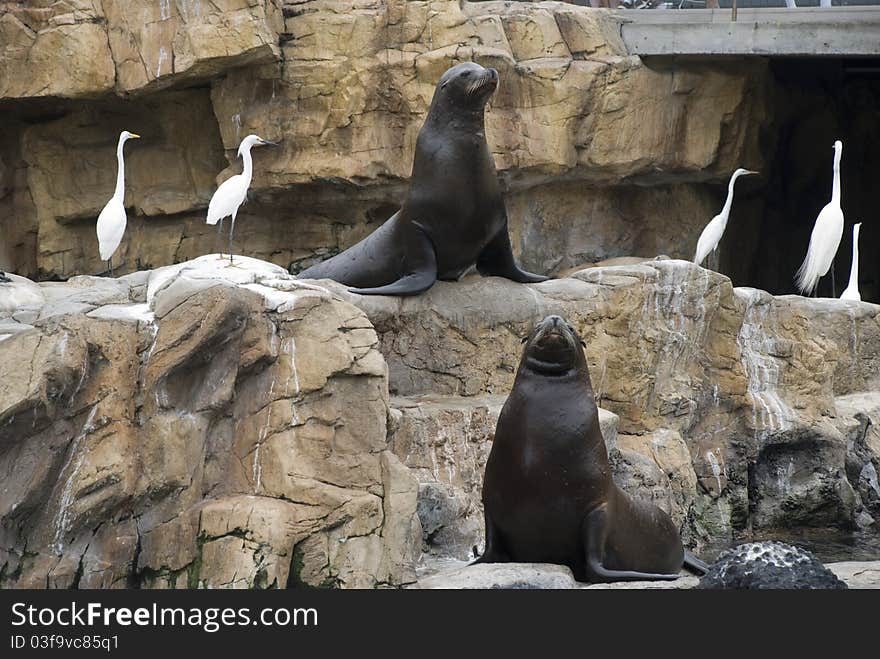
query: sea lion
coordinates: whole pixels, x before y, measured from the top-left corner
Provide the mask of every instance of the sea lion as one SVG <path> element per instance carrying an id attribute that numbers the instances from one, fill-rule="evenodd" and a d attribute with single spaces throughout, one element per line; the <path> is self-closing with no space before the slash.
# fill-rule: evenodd
<path id="1" fill-rule="evenodd" d="M 456 280 L 473 264 L 483 276 L 495 275 L 525 283 L 544 281 L 548 278 L 520 270 L 514 259 L 508 233 L 508 218 L 494 162 L 485 138 L 484 107 L 498 86 L 497 70 L 470 62 L 457 65 L 446 71 L 437 85 L 427 117 L 418 136 L 409 190 L 402 208 L 371 235 L 342 253 L 309 268 L 297 276 L 303 279 L 328 278 L 353 287 L 352 292 L 367 295 L 414 295 L 429 289 L 436 280 Z"/>
<path id="2" fill-rule="evenodd" d="M 703 573 L 708 566 L 684 551 L 678 530 L 665 512 L 650 503 L 632 500 L 613 481 L 581 339 L 573 328 L 558 316 L 549 316 L 537 324 L 527 339 L 513 388 L 501 412 L 484 476 L 483 493 L 486 535 L 485 553 L 475 562 L 540 562 L 568 565 L 578 581 L 656 580 L 677 578 L 683 565 Z"/>

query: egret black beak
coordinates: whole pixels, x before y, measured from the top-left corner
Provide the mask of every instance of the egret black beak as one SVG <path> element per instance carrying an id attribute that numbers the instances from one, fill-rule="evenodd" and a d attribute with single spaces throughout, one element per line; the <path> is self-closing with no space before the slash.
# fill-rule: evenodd
<path id="1" fill-rule="evenodd" d="M 264 145 L 275 146 L 279 146 L 279 144 L 280 143 L 271 141 L 265 140 L 261 140 L 261 144 Z"/>

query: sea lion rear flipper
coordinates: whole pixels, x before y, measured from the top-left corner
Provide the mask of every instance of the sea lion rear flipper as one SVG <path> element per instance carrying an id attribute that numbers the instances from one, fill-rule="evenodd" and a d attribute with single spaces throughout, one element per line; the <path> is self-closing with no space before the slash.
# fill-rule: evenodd
<path id="1" fill-rule="evenodd" d="M 708 573 L 710 566 L 706 563 L 694 555 L 689 551 L 685 550 L 683 567 L 690 572 L 698 576 L 702 576 Z"/>
<path id="2" fill-rule="evenodd" d="M 508 225 L 506 219 L 504 225 L 478 256 L 476 266 L 482 276 L 501 276 L 520 283 L 535 283 L 547 280 L 547 277 L 527 272 L 519 268 L 516 263 L 513 255 L 508 232 Z"/>
<path id="3" fill-rule="evenodd" d="M 405 260 L 404 264 L 405 274 L 395 281 L 386 285 L 370 288 L 350 288 L 350 292 L 362 295 L 393 295 L 402 296 L 419 294 L 430 288 L 435 282 L 437 278 L 437 261 L 436 254 L 433 244 L 427 235 L 417 226 L 412 231 L 408 231 L 408 238 L 404 247 Z"/>
<path id="4" fill-rule="evenodd" d="M 591 581 L 608 582 L 617 581 L 676 580 L 680 575 L 676 573 L 647 573 L 635 571 L 606 569 L 603 564 L 608 528 L 607 503 L 601 505 L 589 513 L 584 520 L 582 529 L 586 554 L 586 571 Z"/>

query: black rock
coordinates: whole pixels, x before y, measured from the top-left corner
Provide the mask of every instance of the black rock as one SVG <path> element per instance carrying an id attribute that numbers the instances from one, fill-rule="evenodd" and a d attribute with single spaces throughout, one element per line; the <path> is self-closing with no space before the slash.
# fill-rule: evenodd
<path id="1" fill-rule="evenodd" d="M 12 281 L 5 274 L 4 272 L 0 271 L 0 283 L 9 283 Z"/>
<path id="2" fill-rule="evenodd" d="M 810 552 L 781 542 L 766 541 L 739 545 L 722 553 L 706 575 L 701 578 L 698 588 L 705 589 L 846 589 L 847 585 L 839 579 Z"/>

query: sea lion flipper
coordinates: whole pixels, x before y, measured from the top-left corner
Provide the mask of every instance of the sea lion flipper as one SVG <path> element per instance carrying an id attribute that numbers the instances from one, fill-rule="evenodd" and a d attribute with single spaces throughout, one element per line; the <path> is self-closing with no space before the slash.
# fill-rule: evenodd
<path id="1" fill-rule="evenodd" d="M 470 564 L 487 563 L 495 563 L 510 562 L 510 557 L 503 548 L 503 541 L 500 536 L 499 530 L 492 520 L 490 515 L 486 512 L 484 507 L 485 533 L 485 548 L 482 555 Z"/>
<path id="2" fill-rule="evenodd" d="M 608 523 L 607 502 L 592 510 L 587 516 L 584 521 L 582 530 L 586 555 L 586 569 L 591 581 L 601 582 L 624 581 L 674 580 L 680 577 L 679 573 L 648 573 L 636 571 L 607 569 L 603 564 L 608 531 Z"/>
<path id="3" fill-rule="evenodd" d="M 500 276 L 521 283 L 535 283 L 547 280 L 547 277 L 524 271 L 518 267 L 514 258 L 508 232 L 508 226 L 506 218 L 503 227 L 499 230 L 488 244 L 478 256 L 476 266 L 482 276 Z"/>
<path id="4" fill-rule="evenodd" d="M 710 566 L 706 563 L 687 550 L 685 550 L 683 567 L 694 575 L 701 576 L 706 574 L 709 572 Z"/>
<path id="5" fill-rule="evenodd" d="M 436 253 L 432 242 L 422 230 L 415 225 L 412 230 L 405 232 L 408 234 L 404 251 L 405 255 L 405 274 L 395 281 L 389 284 L 377 287 L 367 288 L 350 288 L 350 292 L 362 295 L 394 295 L 398 296 L 415 295 L 427 290 L 437 281 L 437 264 Z"/>

